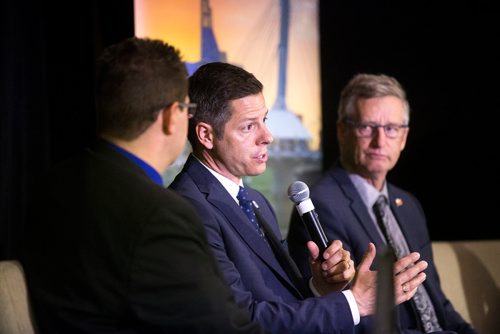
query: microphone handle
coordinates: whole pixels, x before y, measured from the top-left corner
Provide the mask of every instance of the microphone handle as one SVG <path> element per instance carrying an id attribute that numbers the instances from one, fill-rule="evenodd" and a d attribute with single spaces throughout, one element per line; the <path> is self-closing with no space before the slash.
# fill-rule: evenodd
<path id="1" fill-rule="evenodd" d="M 314 210 L 306 212 L 301 216 L 304 223 L 308 231 L 312 241 L 316 243 L 319 248 L 321 261 L 324 261 L 323 253 L 328 246 L 328 240 L 319 221 L 318 216 Z"/>

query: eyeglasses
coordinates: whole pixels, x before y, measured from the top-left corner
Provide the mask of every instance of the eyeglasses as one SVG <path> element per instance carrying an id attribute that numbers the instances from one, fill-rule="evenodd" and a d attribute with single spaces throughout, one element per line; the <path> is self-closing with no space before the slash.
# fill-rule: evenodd
<path id="1" fill-rule="evenodd" d="M 188 108 L 188 118 L 193 118 L 196 112 L 197 104 L 195 103 L 190 103 L 178 102 L 179 106 L 181 109 Z"/>
<path id="2" fill-rule="evenodd" d="M 388 124 L 382 125 L 370 122 L 357 122 L 349 120 L 344 120 L 344 123 L 354 128 L 355 133 L 357 137 L 364 138 L 368 138 L 372 137 L 378 128 L 382 128 L 384 131 L 386 137 L 393 139 L 400 137 L 409 126 L 410 125 L 404 124 Z"/>

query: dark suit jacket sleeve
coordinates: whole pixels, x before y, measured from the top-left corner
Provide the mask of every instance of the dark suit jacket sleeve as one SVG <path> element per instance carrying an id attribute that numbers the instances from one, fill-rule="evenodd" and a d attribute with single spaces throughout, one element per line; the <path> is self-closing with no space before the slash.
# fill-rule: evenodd
<path id="1" fill-rule="evenodd" d="M 151 213 L 151 217 L 145 217 L 144 225 L 138 238 L 131 266 L 130 288 L 131 304 L 135 314 L 146 323 L 155 324 L 167 323 L 170 327 L 177 322 L 180 328 L 186 328 L 185 324 L 194 320 L 198 323 L 192 328 L 205 328 L 207 332 L 251 332 L 252 326 L 257 331 L 255 326 L 250 323 L 248 314 L 243 309 L 238 309 L 217 268 L 207 243 L 203 228 L 191 207 L 175 196 L 171 196 L 168 203 L 160 203 Z"/>

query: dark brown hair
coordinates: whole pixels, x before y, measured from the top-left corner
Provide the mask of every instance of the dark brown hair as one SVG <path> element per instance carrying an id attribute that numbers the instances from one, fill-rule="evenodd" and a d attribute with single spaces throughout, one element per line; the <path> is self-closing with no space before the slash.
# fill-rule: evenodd
<path id="1" fill-rule="evenodd" d="M 187 94 L 187 73 L 185 65 L 181 60 L 179 51 L 172 46 L 162 41 L 133 37 L 105 49 L 98 62 L 96 89 L 96 98 L 98 133 L 104 133 L 125 140 L 132 140 L 145 131 L 155 120 L 160 110 L 177 101 L 183 102 Z"/>

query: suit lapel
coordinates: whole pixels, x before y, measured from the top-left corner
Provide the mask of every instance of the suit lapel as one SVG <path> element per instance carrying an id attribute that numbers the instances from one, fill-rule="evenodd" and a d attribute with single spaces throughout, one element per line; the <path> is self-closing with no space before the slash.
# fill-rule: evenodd
<path id="1" fill-rule="evenodd" d="M 264 218 L 258 206 L 254 203 L 254 210 L 257 218 L 264 231 L 270 246 L 272 249 L 277 259 L 281 266 L 287 274 L 288 278 L 293 282 L 293 286 L 302 298 L 307 295 L 308 290 L 306 286 L 303 278 L 296 264 L 290 256 L 287 250 L 282 244 L 281 240 L 275 235 L 270 226 Z"/>
<path id="2" fill-rule="evenodd" d="M 388 187 L 390 206 L 392 211 L 404 236 L 409 247 L 410 251 L 420 251 L 420 246 L 419 244 L 420 240 L 419 236 L 420 236 L 422 232 L 416 229 L 419 224 L 404 223 L 407 222 L 412 222 L 414 219 L 408 211 L 408 207 L 404 198 L 400 197 L 394 192 L 394 188 L 388 183 Z"/>
<path id="3" fill-rule="evenodd" d="M 375 240 L 377 244 L 383 244 L 384 243 L 363 202 L 357 191 L 344 170 L 340 168 L 334 168 L 331 174 L 347 197 L 351 202 L 351 211 L 368 235 L 371 240 Z M 405 221 L 411 221 L 405 203 L 405 199 L 399 196 L 394 190 L 393 186 L 388 183 L 388 190 L 391 209 L 411 250 L 418 251 L 418 247 L 414 244 L 419 240 L 414 237 L 419 235 L 419 231 L 414 230 L 414 224 L 404 224 Z"/>
<path id="4" fill-rule="evenodd" d="M 186 163 L 186 170 L 193 180 L 197 185 L 202 193 L 204 193 L 208 202 L 223 216 L 224 221 L 231 226 L 241 239 L 265 264 L 272 271 L 277 275 L 285 282 L 300 296 L 302 296 L 301 292 L 296 288 L 278 261 L 270 246 L 260 237 L 248 220 L 244 213 L 238 205 L 216 178 L 191 155 Z"/>
<path id="5" fill-rule="evenodd" d="M 368 235 L 371 240 L 376 240 L 378 244 L 382 244 L 383 241 L 366 207 L 353 184 L 344 170 L 340 168 L 335 168 L 332 173 L 332 177 L 336 180 L 342 190 L 350 201 L 350 206 L 352 214 L 357 218 L 358 222 L 362 227 Z"/>

